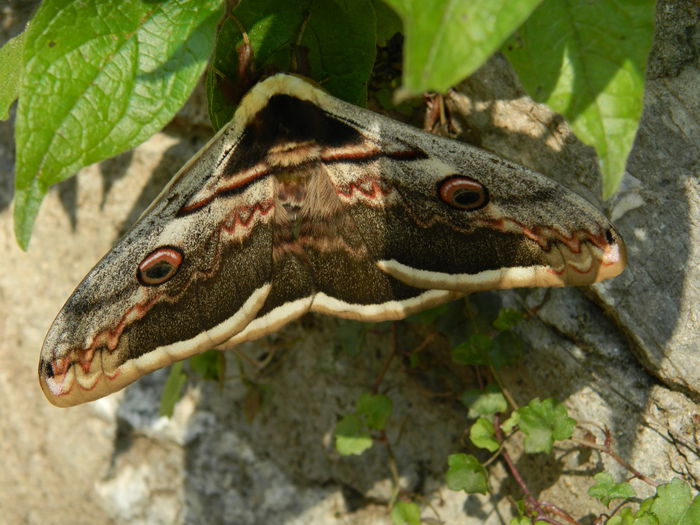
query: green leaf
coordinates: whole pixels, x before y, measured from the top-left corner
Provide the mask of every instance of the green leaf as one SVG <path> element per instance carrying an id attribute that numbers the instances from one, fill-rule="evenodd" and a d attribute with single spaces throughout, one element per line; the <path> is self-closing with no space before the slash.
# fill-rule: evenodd
<path id="1" fill-rule="evenodd" d="M 510 434 L 515 427 L 520 423 L 520 414 L 516 411 L 511 413 L 510 417 L 504 421 L 501 425 L 501 430 L 506 434 Z"/>
<path id="2" fill-rule="evenodd" d="M 460 396 L 460 400 L 469 410 L 468 414 L 470 418 L 476 418 L 480 416 L 490 416 L 499 412 L 505 412 L 508 407 L 507 402 L 498 385 L 494 384 L 490 384 L 484 389 L 472 389 L 464 391 Z"/>
<path id="3" fill-rule="evenodd" d="M 159 2 L 86 0 L 80 1 L 44 0 L 25 33 L 24 71 L 20 88 L 15 133 L 17 152 L 15 219 L 15 233 L 21 248 L 26 249 L 39 205 L 49 186 L 67 178 L 86 165 L 111 157 L 140 143 L 163 126 L 185 102 L 204 69 L 214 44 L 215 29 L 221 13 L 221 0 L 164 0 Z"/>
<path id="4" fill-rule="evenodd" d="M 574 0 L 545 0 L 526 22 L 506 47 L 506 54 L 517 71 L 524 86 L 534 99 L 545 103 L 565 116 L 580 139 L 595 147 L 600 159 L 603 178 L 603 197 L 607 199 L 615 192 L 623 175 L 627 155 L 632 146 L 643 106 L 644 76 L 648 54 L 653 38 L 655 10 L 655 0 L 600 0 L 593 2 Z"/>
<path id="5" fill-rule="evenodd" d="M 498 370 L 504 367 L 515 363 L 521 359 L 523 352 L 523 341 L 519 335 L 510 331 L 505 331 L 497 334 L 492 341 L 492 346 L 489 352 L 489 364 Z"/>
<path id="6" fill-rule="evenodd" d="M 160 416 L 171 417 L 176 403 L 180 398 L 182 389 L 186 382 L 187 378 L 183 371 L 183 362 L 179 361 L 170 366 L 170 371 L 161 395 L 160 412 Z"/>
<path id="7" fill-rule="evenodd" d="M 455 491 L 463 490 L 468 493 L 479 493 L 486 494 L 488 491 L 487 474 L 484 468 L 474 456 L 459 453 L 450 455 L 448 459 L 449 468 L 446 474 L 446 482 L 449 489 Z"/>
<path id="8" fill-rule="evenodd" d="M 607 521 L 605 525 L 659 525 L 659 521 L 653 514 L 646 512 L 641 512 L 633 513 L 629 507 L 627 507 L 622 509 L 619 515 L 614 516 Z"/>
<path id="9" fill-rule="evenodd" d="M 222 379 L 223 371 L 223 367 L 225 366 L 224 355 L 221 351 L 212 349 L 208 350 L 208 351 L 192 356 L 189 360 L 190 365 L 194 371 L 200 375 L 205 379 L 218 381 Z"/>
<path id="10" fill-rule="evenodd" d="M 18 95 L 23 70 L 22 59 L 25 37 L 26 33 L 22 33 L 7 41 L 0 49 L 0 120 L 5 120 L 9 118 L 9 110 L 12 104 Z"/>
<path id="11" fill-rule="evenodd" d="M 593 486 L 588 489 L 589 496 L 599 499 L 604 505 L 609 506 L 610 502 L 615 499 L 627 499 L 634 498 L 636 494 L 632 486 L 627 482 L 615 483 L 612 474 L 605 472 L 595 474 L 594 478 L 596 482 Z"/>
<path id="12" fill-rule="evenodd" d="M 355 414 L 348 414 L 337 423 L 335 431 L 336 441 L 336 450 L 342 455 L 357 455 L 361 454 L 372 446 L 373 442 L 369 432 L 367 432 L 359 417 Z"/>
<path id="13" fill-rule="evenodd" d="M 519 517 L 526 517 L 528 510 L 525 504 L 525 502 L 522 498 L 515 501 L 515 505 L 517 509 Z"/>
<path id="14" fill-rule="evenodd" d="M 452 360 L 458 364 L 469 365 L 486 365 L 490 364 L 489 352 L 492 348 L 493 342 L 492 338 L 484 334 L 477 333 L 471 335 L 467 341 L 454 348 L 452 352 Z"/>
<path id="15" fill-rule="evenodd" d="M 675 525 L 697 525 L 700 521 L 700 496 L 692 497 L 690 486 L 682 480 L 676 478 L 669 483 L 658 487 L 657 492 L 647 510 L 658 518 L 660 525 L 672 524 Z"/>
<path id="16" fill-rule="evenodd" d="M 493 326 L 497 329 L 503 331 L 511 330 L 524 319 L 524 314 L 518 310 L 506 308 L 503 308 L 499 311 L 497 319 L 493 322 Z"/>
<path id="17" fill-rule="evenodd" d="M 262 70 L 266 68 L 277 70 L 286 70 L 290 69 L 293 52 L 292 48 L 303 26 L 305 13 L 311 4 L 310 0 L 295 2 L 285 2 L 278 0 L 242 0 L 232 12 L 247 33 L 253 53 L 253 65 L 255 70 Z M 239 27 L 232 19 L 226 18 L 218 33 L 212 62 L 213 66 L 208 72 L 207 85 L 210 118 L 215 129 L 220 129 L 230 121 L 240 97 L 250 86 L 241 84 L 248 79 L 242 79 L 238 77 L 240 49 L 243 45 L 243 38 Z M 229 89 L 220 89 L 222 81 L 236 87 L 236 92 L 231 94 Z"/>
<path id="18" fill-rule="evenodd" d="M 42 185 L 36 177 L 30 181 L 30 185 L 22 189 L 17 188 L 20 165 L 19 162 L 21 146 L 17 143 L 16 172 L 16 188 L 14 200 L 14 207 L 13 218 L 14 222 L 15 236 L 19 245 L 23 250 L 27 249 L 34 222 L 45 194 L 48 190 L 48 186 Z M 17 136 L 17 123 L 15 129 L 15 136 Z"/>
<path id="19" fill-rule="evenodd" d="M 651 513 L 644 511 L 639 511 L 635 513 L 629 507 L 625 507 L 618 515 L 614 516 L 607 521 L 605 525 L 660 525 L 658 519 Z"/>
<path id="20" fill-rule="evenodd" d="M 382 0 L 373 0 L 373 4 L 376 16 L 376 41 L 378 46 L 385 46 L 392 37 L 397 33 L 402 32 L 402 23 L 396 12 L 392 9 Z"/>
<path id="21" fill-rule="evenodd" d="M 546 399 L 542 401 L 534 398 L 526 407 L 518 409 L 520 420 L 519 425 L 520 429 L 525 435 L 524 448 L 527 453 L 545 452 L 550 453 L 555 440 L 570 439 L 577 421 L 567 416 L 566 406 L 553 399 Z"/>
<path id="22" fill-rule="evenodd" d="M 470 2 L 459 0 L 386 0 L 402 18 L 405 36 L 404 55 L 404 88 L 411 94 L 420 94 L 429 90 L 444 92 L 469 75 L 485 62 L 501 45 L 505 40 L 529 15 L 542 0 L 490 0 L 486 2 Z"/>
<path id="23" fill-rule="evenodd" d="M 498 369 L 518 361 L 522 355 L 523 349 L 523 342 L 518 335 L 510 331 L 499 332 L 494 338 L 482 333 L 472 334 L 467 341 L 456 346 L 452 352 L 452 360 L 458 364 L 469 365 L 485 365 L 492 366 Z"/>
<path id="24" fill-rule="evenodd" d="M 356 409 L 356 414 L 365 420 L 368 426 L 373 429 L 382 430 L 386 427 L 386 422 L 392 411 L 393 405 L 392 400 L 388 397 L 384 395 L 374 395 L 363 393 L 359 398 Z"/>
<path id="25" fill-rule="evenodd" d="M 420 514 L 420 508 L 416 503 L 399 501 L 394 506 L 391 513 L 392 525 L 420 525 L 421 521 Z"/>
<path id="26" fill-rule="evenodd" d="M 495 437 L 495 429 L 493 424 L 488 419 L 480 418 L 470 427 L 470 439 L 475 446 L 485 449 L 492 453 L 499 449 L 499 443 Z"/>
<path id="27" fill-rule="evenodd" d="M 289 71 L 293 69 L 292 58 L 298 56 L 300 50 L 305 50 L 310 72 L 301 71 L 322 84 L 327 91 L 337 97 L 358 105 L 366 105 L 367 85 L 376 54 L 376 25 L 372 0 L 300 0 L 293 2 L 286 0 L 244 0 L 234 9 L 233 14 L 247 32 L 253 51 L 255 70 Z M 228 18 L 222 25 L 217 40 L 213 63 L 218 73 L 211 71 L 206 82 L 210 98 L 209 114 L 214 126 L 219 129 L 231 120 L 237 101 L 230 101 L 219 87 L 221 73 L 234 85 L 238 84 L 238 48 L 243 42 L 239 27 Z M 301 36 L 301 47 L 296 45 Z"/>

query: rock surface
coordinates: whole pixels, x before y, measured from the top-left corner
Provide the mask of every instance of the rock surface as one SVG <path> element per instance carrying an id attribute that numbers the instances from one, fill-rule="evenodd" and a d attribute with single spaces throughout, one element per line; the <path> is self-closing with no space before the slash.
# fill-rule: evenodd
<path id="1" fill-rule="evenodd" d="M 13 238 L 11 212 L 13 148 L 11 123 L 0 123 L 0 245 L 4 254 L 0 279 L 0 430 L 0 515 L 6 523 L 51 524 L 77 523 L 346 524 L 391 523 L 386 507 L 392 491 L 387 449 L 377 444 L 362 456 L 341 457 L 334 451 L 333 432 L 336 422 L 375 381 L 391 347 L 391 330 L 383 324 L 372 329 L 358 354 L 342 350 L 338 332 L 357 330 L 351 322 L 310 315 L 262 341 L 244 344 L 242 350 L 255 357 L 273 356 L 266 367 L 252 377 L 260 391 L 241 381 L 235 358 L 229 356 L 226 385 L 191 380 L 171 420 L 157 417 L 166 370 L 150 375 L 121 393 L 75 409 L 56 409 L 46 402 L 36 382 L 37 354 L 52 318 L 80 279 L 138 216 L 174 172 L 206 141 L 206 134 L 177 124 L 197 120 L 189 113 L 132 152 L 88 168 L 51 192 L 42 207 L 28 253 L 20 252 Z M 625 187 L 610 209 L 628 245 L 631 267 L 618 279 L 587 289 L 537 290 L 478 295 L 471 300 L 484 312 L 502 306 L 541 307 L 519 330 L 531 348 L 522 362 L 502 374 L 517 402 L 552 396 L 565 402 L 573 417 L 610 427 L 619 453 L 641 471 L 662 481 L 681 475 L 697 484 L 700 479 L 696 422 L 700 389 L 699 249 L 700 101 L 698 5 L 689 1 L 659 1 L 656 40 L 649 69 L 644 118 L 629 163 Z M 433 372 L 418 372 L 394 358 L 383 383 L 395 406 L 388 432 L 403 490 L 423 497 L 423 516 L 454 524 L 506 523 L 513 510 L 503 494 L 521 495 L 500 464 L 491 469 L 492 496 L 467 496 L 447 490 L 443 481 L 448 454 L 463 451 L 462 434 L 469 424 L 463 407 L 435 395 L 470 382 L 470 373 L 449 368 L 449 346 L 444 341 L 425 352 L 436 365 Z M 472 141 L 552 176 L 595 200 L 596 162 L 591 149 L 576 141 L 560 118 L 524 97 L 503 59 L 496 57 L 462 87 L 465 94 L 450 101 Z M 581 519 L 604 511 L 585 494 L 593 473 L 606 469 L 621 478 L 627 474 L 608 458 L 560 446 L 552 456 L 515 454 L 517 465 L 537 497 L 554 502 Z M 3 8 L 0 41 L 20 32 L 30 12 L 26 2 L 14 1 Z M 400 325 L 399 346 L 409 349 L 420 341 L 420 328 Z M 246 416 L 257 391 L 266 393 L 252 423 Z"/>

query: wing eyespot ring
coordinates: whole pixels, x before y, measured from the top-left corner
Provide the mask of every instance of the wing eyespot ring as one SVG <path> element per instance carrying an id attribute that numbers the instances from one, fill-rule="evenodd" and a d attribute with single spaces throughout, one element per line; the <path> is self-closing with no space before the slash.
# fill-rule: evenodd
<path id="1" fill-rule="evenodd" d="M 454 208 L 467 211 L 473 211 L 482 208 L 488 204 L 489 200 L 489 194 L 487 188 L 474 179 L 460 174 L 455 174 L 442 179 L 437 184 L 437 193 L 441 201 Z"/>
<path id="2" fill-rule="evenodd" d="M 157 286 L 166 282 L 173 278 L 179 269 L 184 259 L 184 255 L 180 249 L 172 246 L 162 246 L 149 253 L 141 262 L 138 266 L 137 274 L 137 278 L 140 284 L 144 286 Z"/>

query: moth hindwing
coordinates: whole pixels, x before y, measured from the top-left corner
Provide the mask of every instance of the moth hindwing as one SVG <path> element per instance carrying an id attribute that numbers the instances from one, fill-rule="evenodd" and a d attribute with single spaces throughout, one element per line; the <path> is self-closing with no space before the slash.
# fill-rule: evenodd
<path id="1" fill-rule="evenodd" d="M 357 320 L 393 320 L 478 290 L 531 286 L 583 285 L 618 275 L 625 266 L 624 243 L 605 217 L 588 202 L 545 177 L 472 146 L 435 136 L 334 98 L 297 77 L 277 74 L 254 87 L 245 97 L 230 123 L 181 169 L 133 227 L 83 280 L 55 319 L 42 348 L 39 370 L 41 387 L 52 404 L 67 406 L 94 399 L 122 388 L 144 374 L 213 347 L 229 347 L 272 331 L 310 310 Z"/>

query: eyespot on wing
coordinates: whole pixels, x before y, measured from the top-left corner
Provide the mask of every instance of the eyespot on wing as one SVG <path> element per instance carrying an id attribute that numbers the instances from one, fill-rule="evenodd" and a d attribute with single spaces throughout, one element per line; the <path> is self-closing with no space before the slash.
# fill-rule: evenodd
<path id="1" fill-rule="evenodd" d="M 184 260 L 184 255 L 180 249 L 173 246 L 163 246 L 154 250 L 146 256 L 138 266 L 137 273 L 137 277 L 140 284 L 144 286 L 158 286 L 168 281 L 174 277 Z"/>
<path id="2" fill-rule="evenodd" d="M 437 184 L 437 193 L 440 199 L 451 207 L 467 211 L 473 211 L 482 208 L 488 204 L 489 200 L 489 196 L 487 188 L 477 181 L 469 177 L 459 174 L 455 174 L 442 179 Z"/>

